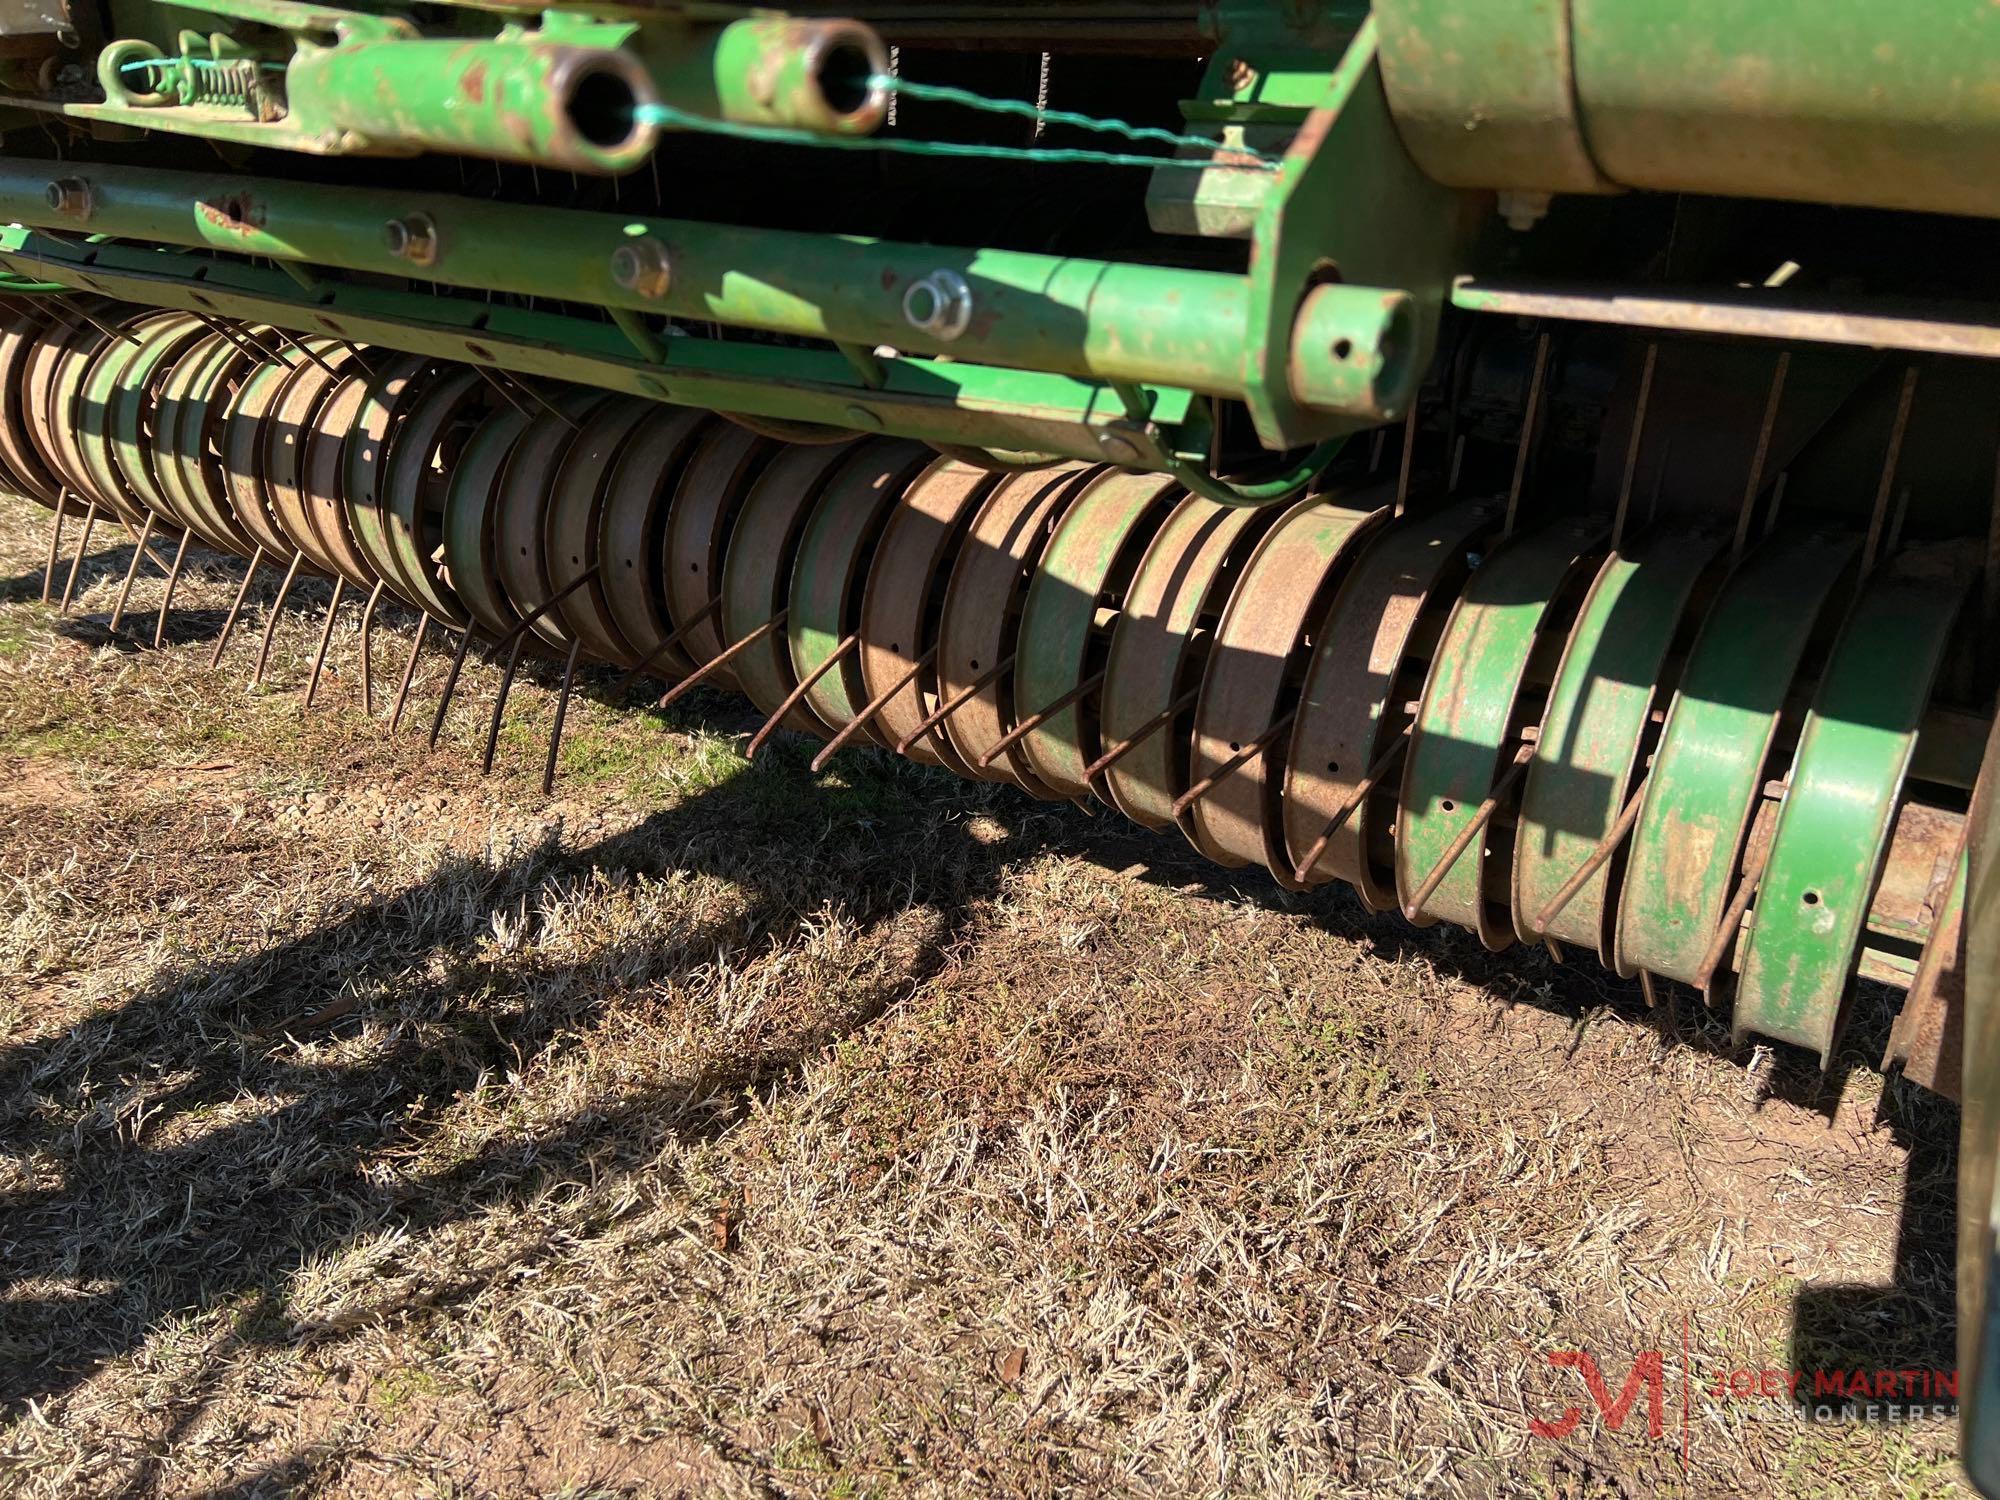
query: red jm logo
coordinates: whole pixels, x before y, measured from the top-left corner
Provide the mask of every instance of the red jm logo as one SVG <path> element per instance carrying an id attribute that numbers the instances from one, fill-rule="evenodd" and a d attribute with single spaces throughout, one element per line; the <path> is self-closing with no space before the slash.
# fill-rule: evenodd
<path id="1" fill-rule="evenodd" d="M 1585 1351 L 1552 1351 L 1545 1356 L 1553 1368 L 1578 1370 L 1596 1409 L 1613 1432 L 1621 1431 L 1641 1388 L 1647 1392 L 1647 1433 L 1655 1439 L 1664 1434 L 1664 1408 L 1665 1384 L 1663 1356 L 1657 1349 L 1641 1353 L 1628 1375 L 1618 1396 L 1613 1399 L 1594 1358 Z M 1566 1439 L 1582 1419 L 1583 1411 L 1572 1405 L 1553 1423 L 1532 1418 L 1529 1429 L 1536 1437 Z"/>

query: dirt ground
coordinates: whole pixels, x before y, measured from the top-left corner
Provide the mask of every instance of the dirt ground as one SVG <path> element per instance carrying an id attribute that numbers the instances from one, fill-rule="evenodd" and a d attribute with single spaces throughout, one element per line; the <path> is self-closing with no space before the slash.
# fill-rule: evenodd
<path id="1" fill-rule="evenodd" d="M 206 664 L 241 568 L 202 553 L 153 652 L 159 576 L 142 573 L 122 640 L 104 629 L 131 543 L 101 529 L 68 620 L 39 604 L 46 513 L 0 499 L 0 1486 L 19 1495 L 1391 1495 L 1932 1494 L 1958 1490 L 1953 1421 L 1806 1422 L 1787 1400 L 1729 1394 L 1729 1371 L 1951 1368 L 1952 1107 L 1876 1070 L 1885 1016 L 1867 1007 L 1838 1068 L 1744 1047 L 1686 991 L 1654 1010 L 1599 968 L 1371 916 L 1341 891 L 1299 897 L 1124 824 L 853 751 L 814 776 L 807 742 L 783 736 L 751 765 L 741 704 L 701 694 L 665 713 L 608 703 L 609 673 L 572 710 L 555 797 L 538 789 L 554 694 L 540 678 L 516 690 L 491 777 L 477 767 L 496 670 L 472 668 L 435 754 L 423 744 L 448 657 L 433 635 L 400 733 L 386 719 L 415 622 L 389 610 L 376 630 L 374 720 L 359 708 L 357 609 L 343 605 L 317 705 L 299 701 L 327 594 L 305 586 L 280 618 L 266 687 L 247 687 L 276 580 L 267 574 L 217 672 Z M 1613 1399 L 1640 1372 L 1616 1431 L 1558 1352 L 1588 1352 Z"/>

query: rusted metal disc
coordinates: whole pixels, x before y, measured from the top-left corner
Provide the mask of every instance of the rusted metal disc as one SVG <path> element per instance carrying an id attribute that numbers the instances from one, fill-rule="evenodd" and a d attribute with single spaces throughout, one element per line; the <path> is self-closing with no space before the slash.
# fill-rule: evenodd
<path id="1" fill-rule="evenodd" d="M 726 551 L 721 582 L 721 635 L 728 643 L 740 640 L 766 625 L 787 604 L 800 544 L 808 521 L 829 480 L 854 451 L 850 444 L 791 446 L 780 452 L 751 483 Z M 773 713 L 798 684 L 785 631 L 774 629 L 734 658 L 729 666 L 741 691 L 765 714 Z M 786 727 L 824 736 L 828 730 L 803 701 L 787 715 Z"/>
<path id="2" fill-rule="evenodd" d="M 366 389 L 366 372 L 350 370 L 341 375 L 315 370 L 301 371 L 286 405 L 309 401 L 297 478 L 305 515 L 322 552 L 349 584 L 370 591 L 379 580 L 408 600 L 401 578 L 383 574 L 376 559 L 362 549 L 353 522 L 354 508 L 346 491 L 349 444 L 357 439 L 354 420 L 360 392 Z"/>
<path id="3" fill-rule="evenodd" d="M 302 362 L 285 377 L 266 434 L 264 457 L 266 491 L 272 515 L 294 547 L 316 571 L 332 576 L 348 576 L 320 533 L 308 491 L 308 451 L 322 407 L 346 385 L 360 383 L 365 377 L 358 371 L 346 377 L 330 376 L 317 366 Z M 336 421 L 351 415 L 351 411 L 337 414 Z"/>
<path id="4" fill-rule="evenodd" d="M 640 659 L 651 659 L 675 628 L 667 615 L 663 555 L 669 508 L 684 462 L 711 423 L 706 411 L 655 406 L 619 452 L 606 482 L 600 545 L 605 570 L 601 578 L 607 606 L 622 635 Z M 675 647 L 654 665 L 664 675 L 679 677 L 693 668 L 686 656 Z"/>
<path id="5" fill-rule="evenodd" d="M 1007 476 L 988 496 L 974 520 L 948 581 L 939 631 L 937 709 L 963 699 L 938 729 L 975 777 L 1010 783 L 1042 799 L 1058 796 L 1033 773 L 1015 744 L 982 769 L 978 758 L 1003 739 L 1014 721 L 1013 673 L 1010 669 L 986 681 L 1015 654 L 1020 612 L 1032 573 L 1065 506 L 1098 467 L 1073 463 L 1056 469 Z"/>
<path id="6" fill-rule="evenodd" d="M 328 399 L 344 413 L 351 408 L 352 416 L 345 419 L 348 436 L 343 447 L 347 520 L 357 547 L 374 571 L 409 602 L 421 601 L 422 587 L 408 568 L 409 559 L 390 542 L 387 489 L 394 434 L 410 407 L 446 368 L 425 356 L 406 356 L 388 361 L 365 379 L 343 383 Z"/>
<path id="7" fill-rule="evenodd" d="M 495 552 L 496 573 L 515 610 L 524 618 L 550 601 L 554 591 L 548 574 L 545 540 L 547 510 L 557 477 L 579 429 L 610 396 L 602 391 L 568 390 L 550 397 L 553 409 L 539 412 L 514 444 L 501 476 Z M 566 623 L 556 611 L 542 614 L 529 629 L 548 645 L 566 652 L 572 640 Z"/>
<path id="8" fill-rule="evenodd" d="M 53 509 L 57 502 L 60 483 L 33 442 L 28 417 L 26 374 L 29 357 L 51 326 L 48 308 L 26 300 L 8 307 L 0 322 L 0 457 L 13 484 L 25 496 Z M 80 515 L 82 507 L 71 501 L 68 509 Z"/>
<path id="9" fill-rule="evenodd" d="M 154 472 L 163 493 L 189 525 L 220 549 L 248 556 L 255 548 L 254 538 L 239 525 L 228 499 L 219 442 L 226 413 L 242 380 L 259 361 L 224 340 L 196 346 L 168 374 L 154 436 Z"/>
<path id="10" fill-rule="evenodd" d="M 609 609 L 604 585 L 605 561 L 600 550 L 606 487 L 616 458 L 642 420 L 658 409 L 652 402 L 636 397 L 616 397 L 595 409 L 573 441 L 553 489 L 545 521 L 544 543 L 551 588 L 558 592 L 575 585 L 558 606 L 572 636 L 581 642 L 585 655 L 626 668 L 639 662 Z"/>
<path id="11" fill-rule="evenodd" d="M 130 525 L 134 520 L 118 503 L 122 496 L 98 494 L 73 444 L 74 400 L 89 360 L 101 349 L 108 336 L 78 314 L 65 322 L 61 318 L 30 354 L 27 372 L 29 432 L 48 469 L 71 491 L 112 510 Z"/>
<path id="12" fill-rule="evenodd" d="M 499 578 L 497 559 L 500 480 L 513 447 L 533 421 L 530 415 L 509 404 L 495 407 L 471 434 L 447 483 L 443 534 L 444 568 L 452 588 L 472 620 L 496 639 L 507 635 L 521 620 Z"/>
<path id="13" fill-rule="evenodd" d="M 1596 574 L 1605 526 L 1597 521 L 1564 521 L 1528 535 L 1517 535 L 1484 558 L 1456 603 L 1432 659 L 1404 762 L 1395 853 L 1398 902 L 1413 919 L 1449 920 L 1473 929 L 1494 952 L 1515 940 L 1507 905 L 1512 834 L 1501 815 L 1501 790 L 1520 758 L 1530 724 L 1522 721 L 1538 709 L 1525 690 L 1532 664 L 1565 641 L 1584 590 Z M 1491 799 L 1496 808 L 1482 825 L 1479 810 Z"/>
<path id="14" fill-rule="evenodd" d="M 133 357 L 120 369 L 100 370 L 86 388 L 86 403 L 102 409 L 105 432 L 103 446 L 122 483 L 145 508 L 185 529 L 189 525 L 159 482 L 160 396 L 166 376 L 210 336 L 204 324 L 188 315 L 168 314 L 135 326 L 139 340 L 138 346 L 126 345 Z M 91 457 L 90 443 L 85 444 L 86 459 Z"/>
<path id="15" fill-rule="evenodd" d="M 1243 764 L 1224 768 L 1272 732 L 1293 709 L 1313 627 L 1323 618 L 1347 564 L 1386 516 L 1392 487 L 1373 487 L 1346 495 L 1308 497 L 1285 512 L 1261 540 L 1243 568 L 1215 632 L 1197 701 L 1190 760 L 1191 786 L 1218 775 L 1221 780 L 1189 806 L 1183 828 L 1197 849 L 1230 867 L 1260 861 L 1290 885 L 1278 807 L 1289 730 Z"/>
<path id="16" fill-rule="evenodd" d="M 1105 753 L 1141 732 L 1144 736 L 1102 774 L 1102 790 L 1122 813 L 1145 826 L 1158 829 L 1173 825 L 1172 803 L 1187 789 L 1193 703 L 1174 711 L 1166 724 L 1151 728 L 1199 683 L 1210 637 L 1248 552 L 1276 517 L 1274 510 L 1225 506 L 1195 495 L 1181 499 L 1153 536 L 1132 579 L 1113 630 L 1098 701 L 1099 735 Z"/>
<path id="17" fill-rule="evenodd" d="M 443 515 L 450 476 L 471 430 L 491 407 L 490 388 L 477 372 L 464 369 L 443 373 L 428 382 L 404 408 L 390 438 L 387 472 L 382 477 L 384 540 L 405 579 L 417 590 L 413 602 L 437 619 L 456 628 L 468 622 L 467 612 L 441 567 Z"/>
<path id="18" fill-rule="evenodd" d="M 1107 469 L 1086 481 L 1066 510 L 1034 570 L 1021 611 L 1014 679 L 1014 713 L 1018 722 L 1046 711 L 1102 668 L 1123 596 L 1150 539 L 1183 491 L 1177 483 L 1160 475 Z M 1080 798 L 1092 790 L 1082 772 L 1101 750 L 1095 694 L 1090 694 L 1046 719 L 1020 742 L 1024 757 L 1037 778 L 1062 796 Z"/>
<path id="19" fill-rule="evenodd" d="M 1428 516 L 1408 518 L 1383 532 L 1356 562 L 1317 633 L 1292 732 L 1283 797 L 1286 860 L 1296 868 L 1406 722 L 1400 709 L 1421 691 L 1424 662 L 1411 654 L 1434 638 L 1485 540 L 1501 521 L 1501 506 L 1490 500 L 1457 503 Z M 1400 770 L 1378 777 L 1379 794 L 1370 796 L 1335 829 L 1307 877 L 1309 886 L 1339 877 L 1352 883 L 1371 910 L 1392 909 L 1397 902 L 1386 864 Z"/>
<path id="20" fill-rule="evenodd" d="M 274 514 L 267 478 L 267 452 L 273 415 L 291 368 L 269 363 L 255 370 L 238 390 L 225 415 L 221 446 L 225 493 L 232 514 L 240 528 L 281 565 L 288 565 L 297 548 Z"/>
<path id="21" fill-rule="evenodd" d="M 806 524 L 792 573 L 786 629 L 793 669 L 802 681 L 820 669 L 846 638 L 858 631 L 864 590 L 875 547 L 890 513 L 910 483 L 936 458 L 927 444 L 904 439 L 876 438 L 857 446 L 828 482 Z M 819 718 L 837 732 L 857 715 L 868 699 L 852 648 L 838 664 L 821 674 L 807 691 L 805 702 Z"/>
<path id="22" fill-rule="evenodd" d="M 663 573 L 668 614 L 674 629 L 684 631 L 681 650 L 695 664 L 705 663 L 721 652 L 725 643 L 712 608 L 718 599 L 725 552 L 737 514 L 757 473 L 784 447 L 734 424 L 716 423 L 700 438 L 683 468 L 669 508 L 663 546 Z M 720 688 L 732 685 L 734 680 L 725 665 L 708 679 Z"/>
<path id="23" fill-rule="evenodd" d="M 912 731 L 936 708 L 937 672 L 934 662 L 912 678 L 911 669 L 936 643 L 951 566 L 980 507 L 1001 479 L 994 471 L 948 458 L 931 464 L 906 490 L 902 502 L 891 513 L 875 551 L 863 595 L 860 631 L 860 670 L 867 701 L 897 689 L 879 709 L 867 732 L 891 747 Z M 944 765 L 962 775 L 970 774 L 944 736 L 925 736 L 906 752 L 915 760 Z"/>

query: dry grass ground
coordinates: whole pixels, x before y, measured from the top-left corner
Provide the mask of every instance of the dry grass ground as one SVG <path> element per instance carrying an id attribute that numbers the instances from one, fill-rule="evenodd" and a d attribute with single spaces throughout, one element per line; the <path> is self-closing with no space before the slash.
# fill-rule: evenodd
<path id="1" fill-rule="evenodd" d="M 269 688 L 246 693 L 253 640 L 204 665 L 236 571 L 205 559 L 156 654 L 102 630 L 128 544 L 102 533 L 71 620 L 37 604 L 44 514 L 0 500 L 0 1482 L 14 1495 L 800 1495 L 1936 1493 L 1957 1487 L 1950 1423 L 1804 1426 L 1775 1402 L 1718 1400 L 1702 1387 L 1727 1367 L 1950 1365 L 1951 1109 L 1868 1068 L 1878 1016 L 1831 1079 L 1797 1057 L 1741 1052 L 1686 993 L 1657 1013 L 1599 970 L 1369 916 L 1339 892 L 1297 898 L 1129 827 L 856 752 L 815 778 L 799 741 L 744 763 L 742 707 L 710 696 L 677 718 L 580 702 L 554 800 L 536 788 L 552 694 L 524 683 L 492 778 L 477 775 L 478 726 L 495 674 L 478 671 L 436 755 L 356 707 L 354 616 L 343 618 L 323 704 L 302 717 L 297 695 L 318 613 L 282 618 Z M 1667 1431 L 1647 1436 L 1644 1397 L 1614 1433 L 1548 1352 L 1584 1347 L 1617 1385 L 1640 1350 L 1664 1350 Z M 1587 1418 L 1564 1440 L 1531 1437 L 1527 1421 L 1581 1403 Z M 394 678 L 412 622 L 388 617 L 377 671 Z M 446 658 L 430 653 L 415 698 L 427 718 Z M 160 583 L 135 590 L 143 636 Z"/>

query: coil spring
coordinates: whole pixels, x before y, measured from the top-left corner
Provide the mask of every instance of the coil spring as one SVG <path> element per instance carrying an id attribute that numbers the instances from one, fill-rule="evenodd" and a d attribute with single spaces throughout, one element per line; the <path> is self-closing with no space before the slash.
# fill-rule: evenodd
<path id="1" fill-rule="evenodd" d="M 472 642 L 480 638 L 674 680 L 736 688 L 779 725 L 845 745 L 864 743 L 1045 798 L 1098 799 L 1228 865 L 1261 864 L 1292 889 L 1346 880 L 1369 906 L 1464 925 L 1495 949 L 1517 940 L 1589 947 L 1617 971 L 1711 987 L 1734 970 L 1737 1026 L 1831 1052 L 1855 974 L 1933 984 L 1957 909 L 1934 894 L 1963 879 L 1963 813 L 1910 775 L 1921 719 L 1969 576 L 1955 551 L 1916 548 L 1864 576 L 1854 536 L 1784 531 L 1739 555 L 1720 534 L 1649 535 L 1613 551 L 1601 521 L 1570 517 L 1507 536 L 1502 506 L 1473 498 L 1392 515 L 1390 488 L 1367 483 L 1265 511 L 1222 507 L 1158 476 L 1078 463 L 1003 474 L 892 437 L 792 444 L 715 415 L 265 327 L 85 301 L 12 310 L 0 335 L 0 467 L 14 488 L 54 507 L 193 538 L 229 553 L 403 600 Z M 1869 702 L 1861 783 L 1839 782 L 1828 699 Z M 1830 837 L 1861 853 L 1841 871 L 1811 862 Z"/>

